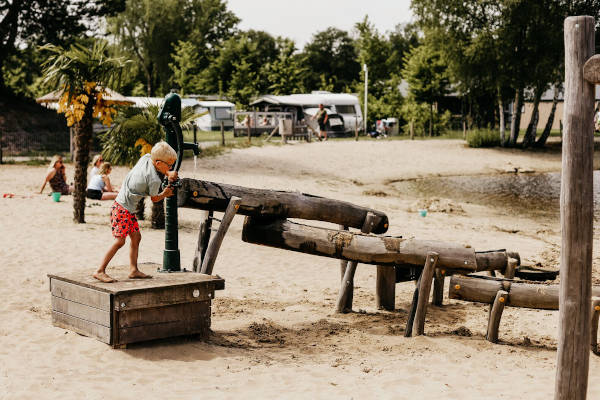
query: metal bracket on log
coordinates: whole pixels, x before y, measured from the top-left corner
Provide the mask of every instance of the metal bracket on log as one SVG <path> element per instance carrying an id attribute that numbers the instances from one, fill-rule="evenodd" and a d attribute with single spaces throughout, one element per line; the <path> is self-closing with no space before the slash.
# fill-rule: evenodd
<path id="1" fill-rule="evenodd" d="M 232 196 L 226 209 L 215 237 L 209 243 L 205 258 L 203 259 L 201 273 L 211 275 L 221 245 L 225 235 L 232 221 L 240 206 L 242 199 Z"/>

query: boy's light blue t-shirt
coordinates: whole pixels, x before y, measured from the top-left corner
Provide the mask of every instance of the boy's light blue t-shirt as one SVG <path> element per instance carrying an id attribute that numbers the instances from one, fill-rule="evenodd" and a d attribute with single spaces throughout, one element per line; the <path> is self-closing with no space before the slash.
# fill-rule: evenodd
<path id="1" fill-rule="evenodd" d="M 152 162 L 150 154 L 145 154 L 127 175 L 123 184 L 116 198 L 116 202 L 132 213 L 136 213 L 137 205 L 142 198 L 146 196 L 155 196 L 159 194 L 162 181 Z"/>

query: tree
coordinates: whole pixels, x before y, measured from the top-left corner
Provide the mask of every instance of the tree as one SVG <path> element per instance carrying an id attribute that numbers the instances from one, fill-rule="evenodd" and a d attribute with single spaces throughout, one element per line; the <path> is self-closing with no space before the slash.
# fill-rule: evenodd
<path id="1" fill-rule="evenodd" d="M 288 39 L 278 39 L 278 48 L 279 54 L 276 60 L 266 65 L 266 73 L 269 84 L 268 88 L 272 94 L 280 95 L 296 93 L 300 93 L 305 90 L 303 81 L 308 68 L 302 66 L 301 57 L 295 54 L 295 47 L 294 42 Z"/>
<path id="2" fill-rule="evenodd" d="M 314 34 L 311 41 L 305 45 L 304 49 L 301 55 L 306 72 L 305 79 L 305 86 L 309 91 L 312 90 L 320 89 L 322 85 L 322 80 L 321 76 L 324 76 L 326 82 L 331 81 L 333 85 L 333 90 L 338 92 L 352 86 L 352 84 L 358 77 L 361 67 L 357 60 L 357 55 L 354 41 L 346 31 L 331 27 L 323 31 Z"/>
<path id="3" fill-rule="evenodd" d="M 175 51 L 173 57 L 173 63 L 169 63 L 169 66 L 173 73 L 172 80 L 181 90 L 182 95 L 186 93 L 195 93 L 197 85 L 196 79 L 199 69 L 199 63 L 200 57 L 197 49 L 194 44 L 188 41 L 179 41 L 175 47 Z"/>
<path id="4" fill-rule="evenodd" d="M 442 58 L 439 52 L 430 46 L 424 44 L 411 50 L 406 58 L 405 67 L 403 71 L 403 75 L 409 85 L 409 91 L 412 95 L 417 103 L 427 103 L 430 109 L 429 128 L 429 136 L 433 135 L 434 113 L 434 106 L 437 101 L 448 93 L 449 89 L 449 82 L 446 64 Z"/>
<path id="5" fill-rule="evenodd" d="M 112 117 L 117 111 L 111 102 L 104 99 L 107 87 L 117 87 L 122 73 L 128 62 L 121 58 L 110 58 L 107 53 L 107 45 L 105 41 L 95 41 L 91 47 L 84 47 L 80 45 L 71 45 L 68 50 L 52 45 L 47 45 L 42 48 L 50 54 L 43 65 L 44 82 L 49 85 L 62 91 L 58 112 L 64 113 L 69 126 L 74 126 L 76 159 L 74 197 L 74 221 L 80 223 L 85 223 L 85 193 L 87 185 L 87 166 L 89 162 L 89 149 L 93 134 L 92 125 L 94 117 L 98 117 L 106 126 L 111 125 Z"/>
<path id="6" fill-rule="evenodd" d="M 386 83 L 390 76 L 390 72 L 388 69 L 388 62 L 391 51 L 389 43 L 385 37 L 379 33 L 368 19 L 366 15 L 362 22 L 357 23 L 355 26 L 359 36 L 356 43 L 359 65 L 367 65 L 369 74 L 368 91 L 378 98 L 381 96 L 385 89 Z M 364 74 L 361 74 L 361 78 L 364 86 Z"/>
<path id="7" fill-rule="evenodd" d="M 216 93 L 221 90 L 241 105 L 247 105 L 252 96 L 269 91 L 268 66 L 277 60 L 279 53 L 276 39 L 266 32 L 250 30 L 246 32 L 242 32 L 226 41 L 221 48 L 218 55 L 207 68 L 202 71 L 199 78 L 199 87 L 201 91 L 209 93 Z M 221 81 L 222 88 L 218 86 Z"/>
<path id="8" fill-rule="evenodd" d="M 14 0 L 10 1 L 0 1 L 0 70 L 2 70 L 6 60 L 16 52 L 27 47 L 48 43 L 59 45 L 69 44 L 78 36 L 95 27 L 92 21 L 97 21 L 99 17 L 110 15 L 122 10 L 124 5 L 124 0 L 95 0 L 83 2 L 79 0 Z M 5 89 L 4 74 L 0 74 L 0 91 Z"/>
<path id="9" fill-rule="evenodd" d="M 127 0 L 125 12 L 108 19 L 108 33 L 112 35 L 130 58 L 135 60 L 146 83 L 147 96 L 168 92 L 170 88 L 172 71 L 169 64 L 180 67 L 173 59 L 178 41 L 189 42 L 195 49 L 198 64 L 196 72 L 206 67 L 224 42 L 228 38 L 234 33 L 234 28 L 239 20 L 233 13 L 227 11 L 225 2 L 221 0 Z"/>

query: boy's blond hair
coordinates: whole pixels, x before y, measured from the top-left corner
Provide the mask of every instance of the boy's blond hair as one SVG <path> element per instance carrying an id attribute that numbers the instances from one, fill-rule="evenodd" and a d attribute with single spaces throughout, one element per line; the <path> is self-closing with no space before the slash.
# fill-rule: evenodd
<path id="1" fill-rule="evenodd" d="M 110 163 L 111 162 L 103 162 L 100 167 L 99 170 L 99 175 L 106 175 L 108 172 L 112 167 Z"/>
<path id="2" fill-rule="evenodd" d="M 160 161 L 177 160 L 177 154 L 173 148 L 167 143 L 162 140 L 154 145 L 151 151 L 151 157 L 153 161 L 162 160 Z"/>

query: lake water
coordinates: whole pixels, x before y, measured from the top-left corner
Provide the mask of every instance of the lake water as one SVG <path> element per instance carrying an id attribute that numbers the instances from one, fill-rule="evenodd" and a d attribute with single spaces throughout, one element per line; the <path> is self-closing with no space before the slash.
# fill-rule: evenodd
<path id="1" fill-rule="evenodd" d="M 559 171 L 555 173 L 486 175 L 478 176 L 465 176 L 430 178 L 407 181 L 397 182 L 392 185 L 402 193 L 416 193 L 421 197 L 437 197 L 446 198 L 462 202 L 494 206 L 504 208 L 508 212 L 515 212 L 528 215 L 535 215 L 547 217 L 558 217 L 560 213 L 559 207 L 560 201 L 560 188 L 561 176 Z M 594 214 L 596 218 L 600 215 L 600 171 L 594 171 Z"/>

